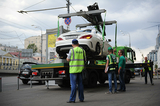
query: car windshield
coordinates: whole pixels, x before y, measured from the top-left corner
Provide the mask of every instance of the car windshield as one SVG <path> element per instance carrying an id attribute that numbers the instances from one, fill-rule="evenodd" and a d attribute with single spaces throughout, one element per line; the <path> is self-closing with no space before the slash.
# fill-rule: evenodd
<path id="1" fill-rule="evenodd" d="M 32 65 L 36 65 L 34 64 L 24 64 L 21 68 L 21 69 L 30 68 L 31 68 Z"/>
<path id="2" fill-rule="evenodd" d="M 79 30 L 76 32 L 87 32 L 91 33 L 91 30 L 89 29 L 85 30 Z"/>

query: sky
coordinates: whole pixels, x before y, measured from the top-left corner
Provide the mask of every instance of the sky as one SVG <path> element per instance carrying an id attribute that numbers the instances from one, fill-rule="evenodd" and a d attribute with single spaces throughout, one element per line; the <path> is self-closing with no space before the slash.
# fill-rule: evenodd
<path id="1" fill-rule="evenodd" d="M 141 62 L 142 55 L 147 56 L 150 51 L 155 49 L 156 42 L 156 38 L 158 33 L 158 26 L 154 26 L 160 24 L 160 0 L 79 0 L 81 1 L 74 0 L 70 0 L 71 4 L 70 9 L 70 13 L 77 12 L 81 10 L 87 11 L 87 6 L 94 4 L 96 1 L 98 4 L 100 9 L 106 9 L 106 18 L 104 13 L 101 14 L 103 19 L 107 21 L 117 20 L 117 46 L 129 46 L 129 42 L 132 48 L 136 51 L 137 62 Z M 23 14 L 16 12 L 22 10 L 24 11 L 35 10 L 53 8 L 61 7 L 65 7 L 67 3 L 66 0 L 0 0 L 0 43 L 9 46 L 18 46 L 18 48 L 24 48 L 24 40 L 29 37 L 33 36 L 37 36 L 41 34 L 41 28 L 44 35 L 46 33 L 46 29 L 50 29 L 57 28 L 58 15 L 67 13 L 67 8 L 46 11 L 34 12 L 23 13 Z M 106 38 L 112 40 L 111 45 L 114 46 L 115 39 L 115 25 L 106 26 Z M 85 19 L 81 17 L 76 16 L 71 18 L 70 30 L 76 30 L 75 26 L 78 24 L 83 24 L 88 22 Z M 66 24 L 65 26 L 64 19 L 59 18 L 60 24 L 67 28 Z M 39 28 L 35 28 L 36 25 Z M 128 41 L 130 37 L 130 42 Z"/>

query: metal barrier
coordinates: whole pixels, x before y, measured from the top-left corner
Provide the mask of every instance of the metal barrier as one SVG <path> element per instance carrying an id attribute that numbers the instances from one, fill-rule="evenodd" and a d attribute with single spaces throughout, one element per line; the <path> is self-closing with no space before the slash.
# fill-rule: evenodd
<path id="1" fill-rule="evenodd" d="M 19 90 L 19 75 L 17 78 L 17 90 Z"/>
<path id="2" fill-rule="evenodd" d="M 2 92 L 2 77 L 0 75 L 0 92 Z"/>
<path id="3" fill-rule="evenodd" d="M 140 70 L 140 80 L 142 80 L 142 75 Z"/>
<path id="4" fill-rule="evenodd" d="M 32 75 L 30 75 L 30 88 L 32 88 Z"/>

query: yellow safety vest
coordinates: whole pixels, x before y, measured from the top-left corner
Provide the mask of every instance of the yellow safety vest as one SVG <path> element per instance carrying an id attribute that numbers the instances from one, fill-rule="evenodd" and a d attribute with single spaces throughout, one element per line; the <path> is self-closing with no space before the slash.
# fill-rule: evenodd
<path id="1" fill-rule="evenodd" d="M 148 67 L 149 71 L 151 71 L 151 67 Z M 145 69 L 143 69 L 143 72 L 145 72 Z M 148 62 L 149 63 L 150 63 L 149 59 Z M 146 61 L 142 62 L 145 63 L 145 62 Z"/>
<path id="2" fill-rule="evenodd" d="M 116 56 L 113 54 L 108 55 L 108 58 L 109 58 L 109 67 L 110 67 L 110 70 L 115 70 L 115 67 L 114 64 L 116 64 Z M 111 55 L 112 55 L 112 58 L 111 58 Z M 112 61 L 112 58 L 113 58 L 113 61 Z M 114 59 L 113 57 L 115 57 Z M 113 62 L 114 61 L 114 62 Z"/>
<path id="3" fill-rule="evenodd" d="M 84 64 L 85 52 L 82 48 L 78 47 L 74 47 L 76 48 L 71 49 L 71 56 L 69 64 L 70 68 L 69 69 L 69 73 L 81 73 L 84 68 Z"/>

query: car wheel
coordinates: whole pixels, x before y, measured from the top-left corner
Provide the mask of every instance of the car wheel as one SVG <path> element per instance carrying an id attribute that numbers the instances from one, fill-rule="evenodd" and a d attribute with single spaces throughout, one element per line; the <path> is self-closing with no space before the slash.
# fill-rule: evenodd
<path id="1" fill-rule="evenodd" d="M 100 52 L 100 44 L 98 42 L 96 45 L 96 49 L 95 53 L 97 56 Z"/>
<path id="2" fill-rule="evenodd" d="M 28 80 L 22 80 L 23 84 L 28 84 Z"/>

